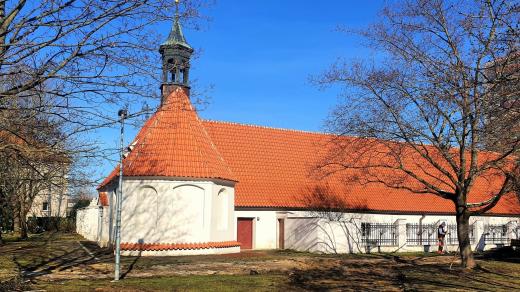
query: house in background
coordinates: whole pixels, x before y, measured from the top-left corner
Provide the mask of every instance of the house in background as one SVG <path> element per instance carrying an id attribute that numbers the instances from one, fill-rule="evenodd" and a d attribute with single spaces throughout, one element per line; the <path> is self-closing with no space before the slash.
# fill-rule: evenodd
<path id="1" fill-rule="evenodd" d="M 380 184 L 355 185 L 347 183 L 349 173 L 338 173 L 323 177 L 316 172 L 316 166 L 329 151 L 329 143 L 335 136 L 327 134 L 205 120 L 200 119 L 190 101 L 189 76 L 191 49 L 184 37 L 177 17 L 167 41 L 160 46 L 163 63 L 162 101 L 157 111 L 144 125 L 130 146 L 130 150 L 123 163 L 124 182 L 123 187 L 121 246 L 123 255 L 174 255 L 228 253 L 238 252 L 242 249 L 266 249 L 287 248 L 304 251 L 333 253 L 383 251 L 408 251 L 429 249 L 436 244 L 436 229 L 440 222 L 447 222 L 449 231 L 447 240 L 454 250 L 457 239 L 452 202 L 427 194 L 416 195 L 404 190 L 391 189 Z M 505 195 L 501 202 L 485 215 L 472 217 L 470 234 L 474 248 L 483 249 L 508 244 L 509 240 L 520 236 L 520 204 L 514 195 Z M 105 246 L 114 242 L 115 203 L 119 170 L 117 166 L 99 186 L 99 198 L 90 206 L 77 212 L 78 233 Z M 482 179 L 476 181 L 469 201 L 482 201 L 496 187 L 495 182 Z"/>
<path id="2" fill-rule="evenodd" d="M 0 186 L 5 187 L 5 191 L 8 195 L 16 198 L 9 203 L 8 213 L 11 220 L 16 221 L 16 225 L 19 226 L 20 217 L 27 219 L 31 217 L 39 218 L 48 217 L 67 217 L 69 209 L 68 180 L 67 174 L 72 160 L 62 151 L 56 151 L 56 145 L 50 146 L 36 140 L 22 131 L 15 133 L 0 128 L 0 143 L 3 153 Z"/>
<path id="3" fill-rule="evenodd" d="M 71 209 L 71 201 L 68 188 L 68 172 L 70 165 L 70 158 L 63 156 L 51 155 L 46 164 L 41 167 L 49 168 L 53 169 L 47 173 L 51 176 L 46 183 L 41 186 L 37 195 L 33 198 L 31 206 L 27 214 L 27 218 L 32 217 L 40 218 L 49 217 L 59 217 L 63 218 L 68 216 Z"/>
<path id="4" fill-rule="evenodd" d="M 29 213 L 28 211 L 27 217 L 66 217 L 69 213 L 70 209 L 69 202 L 69 196 L 66 192 L 66 190 L 58 190 L 55 192 L 49 193 L 43 192 L 34 198 Z"/>

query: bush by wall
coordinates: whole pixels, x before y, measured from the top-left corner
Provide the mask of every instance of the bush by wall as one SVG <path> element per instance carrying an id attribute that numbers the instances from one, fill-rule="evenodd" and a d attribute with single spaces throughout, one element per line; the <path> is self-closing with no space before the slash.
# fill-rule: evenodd
<path id="1" fill-rule="evenodd" d="M 34 233 L 40 233 L 46 231 L 57 231 L 70 233 L 75 232 L 76 227 L 75 226 L 75 218 L 71 217 L 29 217 L 27 223 L 29 232 Z"/>

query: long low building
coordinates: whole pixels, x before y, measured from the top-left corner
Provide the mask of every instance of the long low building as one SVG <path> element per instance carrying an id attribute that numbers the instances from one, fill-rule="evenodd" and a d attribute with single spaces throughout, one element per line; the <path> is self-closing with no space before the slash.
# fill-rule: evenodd
<path id="1" fill-rule="evenodd" d="M 382 251 L 406 251 L 432 249 L 437 243 L 437 226 L 446 221 L 448 230 L 447 243 L 456 249 L 457 237 L 453 202 L 431 194 L 416 194 L 406 190 L 389 188 L 378 184 L 357 185 L 346 182 L 350 173 L 339 173 L 324 177 L 314 170 L 325 152 L 326 145 L 333 136 L 325 134 L 201 120 L 193 109 L 186 88 L 175 87 L 162 106 L 146 123 L 130 147 L 130 151 L 124 161 L 122 236 L 124 254 L 169 255 L 237 252 L 241 249 L 264 249 L 287 248 L 305 251 L 336 253 Z M 519 205 L 516 196 L 506 194 L 496 206 L 484 215 L 471 217 L 470 237 L 475 249 L 484 249 L 508 244 L 510 239 L 520 237 Z M 101 223 L 90 231 L 90 238 L 105 245 L 113 241 L 114 204 L 116 196 L 119 168 L 115 168 L 101 185 L 99 202 L 90 207 L 93 219 L 84 221 Z M 483 200 L 493 185 L 483 180 L 476 183 L 470 200 Z"/>
<path id="2" fill-rule="evenodd" d="M 184 38 L 179 24 L 176 19 L 168 40 L 159 48 L 163 58 L 162 104 L 144 125 L 129 147 L 123 163 L 123 186 L 121 248 L 125 255 L 176 255 L 238 252 L 242 249 L 267 249 L 286 248 L 304 251 L 335 253 L 354 252 L 428 250 L 437 244 L 437 228 L 440 222 L 447 222 L 447 248 L 456 248 L 457 236 L 453 202 L 430 193 L 415 194 L 412 188 L 394 188 L 382 183 L 359 181 L 363 171 L 336 171 L 326 164 L 333 150 L 334 142 L 360 138 L 214 121 L 201 120 L 190 101 L 188 84 L 189 60 L 192 50 Z M 475 249 L 484 249 L 508 244 L 511 239 L 520 237 L 520 204 L 514 194 L 506 194 L 492 209 L 481 215 L 472 217 L 470 223 L 470 239 Z M 116 192 L 118 188 L 119 166 L 99 185 L 99 198 L 88 207 L 78 212 L 77 224 L 79 233 L 106 246 L 113 242 Z M 475 180 L 468 198 L 468 202 L 482 202 L 492 197 L 500 180 L 493 175 Z M 411 154 L 405 163 L 420 164 Z M 436 175 L 424 168 L 425 174 Z"/>

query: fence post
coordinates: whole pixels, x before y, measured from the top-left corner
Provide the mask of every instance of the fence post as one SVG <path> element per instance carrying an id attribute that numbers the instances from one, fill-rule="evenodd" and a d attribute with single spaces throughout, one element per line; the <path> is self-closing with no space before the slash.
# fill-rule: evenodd
<path id="1" fill-rule="evenodd" d="M 485 240 L 484 236 L 485 230 L 484 222 L 482 220 L 478 219 L 476 220 L 475 220 L 473 224 L 474 224 L 474 250 L 481 251 L 484 249 L 485 245 Z"/>
<path id="2" fill-rule="evenodd" d="M 406 227 L 406 219 L 397 219 L 394 223 L 395 227 L 396 225 L 397 233 L 398 249 L 400 250 L 404 248 L 406 245 L 407 240 Z"/>
<path id="3" fill-rule="evenodd" d="M 518 223 L 515 221 L 511 221 L 507 223 L 507 235 L 506 233 L 507 239 L 507 245 L 510 245 L 511 239 L 516 239 L 516 230 L 518 227 Z"/>

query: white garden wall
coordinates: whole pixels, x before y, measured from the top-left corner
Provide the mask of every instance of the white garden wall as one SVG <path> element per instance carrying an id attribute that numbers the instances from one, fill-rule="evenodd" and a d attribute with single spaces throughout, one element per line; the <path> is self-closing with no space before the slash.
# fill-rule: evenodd
<path id="1" fill-rule="evenodd" d="M 279 232 L 277 218 L 285 218 L 285 248 L 303 251 L 326 253 L 337 253 L 384 252 L 396 252 L 419 251 L 425 250 L 425 245 L 407 242 L 407 223 L 428 225 L 432 224 L 436 226 L 443 220 L 449 225 L 456 225 L 455 216 L 443 215 L 424 215 L 373 214 L 359 213 L 321 213 L 302 211 L 280 211 L 256 209 L 240 209 L 235 212 L 236 217 L 254 218 L 253 231 L 253 249 L 273 249 L 277 248 Z M 515 238 L 519 236 L 515 232 L 520 225 L 520 217 L 480 216 L 474 216 L 470 221 L 474 228 L 474 240 L 471 247 L 476 250 L 487 250 L 498 245 L 484 242 L 485 226 L 489 224 L 507 226 L 507 238 Z M 396 243 L 388 246 L 376 246 L 372 240 L 372 246 L 367 251 L 367 244 L 362 240 L 361 223 L 382 224 L 389 224 L 395 226 L 396 237 Z M 436 250 L 438 246 L 434 243 L 427 247 L 431 251 Z M 457 250 L 457 244 L 447 246 L 447 250 Z"/>
<path id="2" fill-rule="evenodd" d="M 311 213 L 298 211 L 291 214 L 287 219 L 290 223 L 286 225 L 286 248 L 298 250 L 328 253 L 350 253 L 367 252 L 367 247 L 362 241 L 361 223 L 383 223 L 395 225 L 397 236 L 397 244 L 388 246 L 371 246 L 370 251 L 392 252 L 425 251 L 425 246 L 407 242 L 406 223 L 418 224 L 422 221 L 423 225 L 432 224 L 438 225 L 443 220 L 449 225 L 456 225 L 455 216 L 429 215 L 424 216 L 418 215 L 363 214 L 359 213 L 346 213 L 340 216 L 333 216 L 333 221 L 325 216 L 311 217 Z M 474 227 L 474 239 L 472 246 L 474 250 L 485 250 L 496 247 L 498 245 L 485 242 L 485 226 L 489 224 L 498 225 L 505 225 L 507 229 L 506 236 L 510 239 L 519 236 L 515 232 L 520 224 L 520 217 L 504 217 L 476 216 L 471 218 L 470 222 Z M 457 244 L 446 247 L 450 250 L 457 250 Z M 433 245 L 430 250 L 438 248 Z"/>
<path id="3" fill-rule="evenodd" d="M 89 206 L 82 209 L 77 210 L 76 217 L 76 232 L 84 237 L 89 240 L 97 241 L 99 237 L 99 207 L 95 206 Z"/>
<path id="4" fill-rule="evenodd" d="M 111 223 L 112 221 L 110 217 L 111 213 L 110 207 L 106 206 L 99 206 L 97 199 L 91 201 L 90 205 L 84 208 L 77 210 L 76 217 L 76 232 L 89 240 L 97 241 L 99 245 L 104 247 L 107 246 L 113 237 L 111 234 L 112 230 Z"/>

